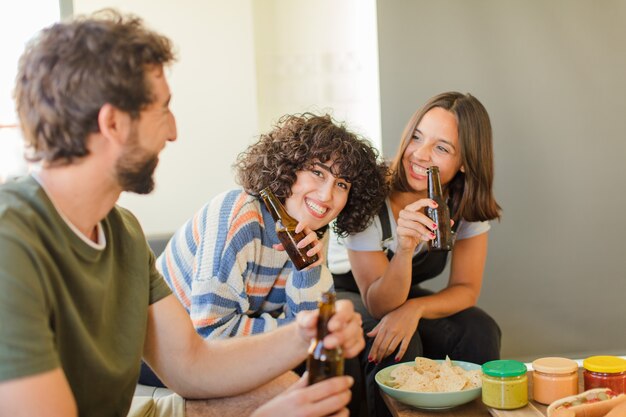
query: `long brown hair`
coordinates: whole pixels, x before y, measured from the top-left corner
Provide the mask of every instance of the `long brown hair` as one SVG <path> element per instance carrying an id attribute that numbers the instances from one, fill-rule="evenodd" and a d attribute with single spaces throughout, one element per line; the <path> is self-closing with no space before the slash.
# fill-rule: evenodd
<path id="1" fill-rule="evenodd" d="M 493 184 L 494 170 L 492 136 L 492 130 L 489 116 L 484 106 L 473 95 L 456 92 L 446 92 L 433 97 L 414 113 L 406 125 L 401 137 L 401 144 L 391 164 L 391 192 L 410 192 L 415 191 L 410 187 L 402 162 L 403 155 L 409 144 L 418 125 L 425 114 L 432 109 L 438 107 L 445 109 L 454 114 L 457 121 L 462 164 L 466 172 L 458 171 L 451 181 L 445 186 L 451 201 L 451 215 L 457 221 L 462 218 L 468 221 L 483 221 L 495 219 L 499 219 L 501 209 L 493 195 Z"/>

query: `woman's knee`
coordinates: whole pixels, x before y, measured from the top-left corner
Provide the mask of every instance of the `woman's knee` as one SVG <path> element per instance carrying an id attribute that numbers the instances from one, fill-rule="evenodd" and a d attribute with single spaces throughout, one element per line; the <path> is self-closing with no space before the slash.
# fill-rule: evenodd
<path id="1" fill-rule="evenodd" d="M 499 326 L 493 318 L 485 312 L 477 307 L 473 307 L 465 311 L 461 326 L 463 330 L 463 335 L 460 341 L 459 348 L 468 351 L 473 352 L 472 362 L 483 363 L 490 360 L 499 359 L 500 355 L 501 335 L 501 331 Z"/>
<path id="2" fill-rule="evenodd" d="M 469 317 L 467 328 L 471 330 L 473 333 L 490 340 L 498 340 L 498 346 L 501 338 L 501 329 L 495 320 L 488 314 L 481 309 L 476 307 L 473 307 L 468 311 Z"/>

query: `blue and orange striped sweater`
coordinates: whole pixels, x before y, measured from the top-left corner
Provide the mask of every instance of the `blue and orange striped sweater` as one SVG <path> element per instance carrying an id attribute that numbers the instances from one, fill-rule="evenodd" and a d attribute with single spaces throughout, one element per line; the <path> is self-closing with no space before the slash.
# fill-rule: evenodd
<path id="1" fill-rule="evenodd" d="M 231 190 L 215 197 L 210 201 L 176 232 L 157 262 L 157 266 L 174 293 L 190 315 L 196 331 L 204 338 L 222 338 L 266 332 L 293 320 L 299 311 L 315 309 L 321 293 L 332 288 L 332 277 L 326 266 L 319 266 L 308 271 L 297 271 L 285 252 L 275 250 L 272 245 L 279 243 L 274 227 L 274 221 L 262 202 L 257 198 L 249 195 L 242 190 Z"/>

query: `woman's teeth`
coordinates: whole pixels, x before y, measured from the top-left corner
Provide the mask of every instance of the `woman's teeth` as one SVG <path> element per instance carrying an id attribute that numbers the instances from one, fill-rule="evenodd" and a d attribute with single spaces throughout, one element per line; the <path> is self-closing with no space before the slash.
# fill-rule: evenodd
<path id="1" fill-rule="evenodd" d="M 329 209 L 320 206 L 311 201 L 308 201 L 307 199 L 306 203 L 309 208 L 320 215 L 322 215 Z"/>
<path id="2" fill-rule="evenodd" d="M 417 174 L 420 175 L 427 175 L 427 169 L 417 165 L 413 164 L 411 164 L 412 171 Z"/>

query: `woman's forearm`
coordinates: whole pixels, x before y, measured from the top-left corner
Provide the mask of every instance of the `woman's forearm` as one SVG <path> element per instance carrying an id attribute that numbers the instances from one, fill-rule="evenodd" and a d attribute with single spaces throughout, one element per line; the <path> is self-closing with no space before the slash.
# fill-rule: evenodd
<path id="1" fill-rule="evenodd" d="M 367 308 L 371 315 L 376 318 L 381 318 L 386 314 L 402 305 L 407 299 L 411 285 L 412 277 L 412 257 L 413 253 L 409 251 L 403 252 L 397 252 L 389 263 L 382 276 L 370 285 L 364 297 L 364 301 Z"/>

